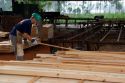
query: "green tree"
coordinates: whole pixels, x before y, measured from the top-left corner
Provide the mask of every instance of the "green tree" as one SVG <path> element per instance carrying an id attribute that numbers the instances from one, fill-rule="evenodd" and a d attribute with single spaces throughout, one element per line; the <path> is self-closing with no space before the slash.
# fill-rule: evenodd
<path id="1" fill-rule="evenodd" d="M 68 7 L 68 11 L 71 12 L 72 12 L 72 7 Z"/>
<path id="2" fill-rule="evenodd" d="M 122 0 L 112 0 L 114 1 L 109 1 L 111 4 L 116 6 L 116 12 L 120 12 L 121 11 L 123 6 L 122 7 L 122 3 L 119 2 Z"/>
<path id="3" fill-rule="evenodd" d="M 107 1 L 104 1 L 104 8 L 103 6 L 104 10 L 104 14 L 107 10 L 105 9 L 107 9 L 108 3 Z"/>

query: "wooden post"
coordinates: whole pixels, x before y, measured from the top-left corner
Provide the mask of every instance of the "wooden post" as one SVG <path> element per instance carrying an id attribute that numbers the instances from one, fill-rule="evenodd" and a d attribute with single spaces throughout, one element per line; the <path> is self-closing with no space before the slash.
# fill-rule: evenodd
<path id="1" fill-rule="evenodd" d="M 38 23 L 37 29 L 38 31 L 38 36 L 41 42 L 42 37 L 42 33 L 41 30 L 42 26 L 42 22 L 41 21 L 37 21 Z"/>

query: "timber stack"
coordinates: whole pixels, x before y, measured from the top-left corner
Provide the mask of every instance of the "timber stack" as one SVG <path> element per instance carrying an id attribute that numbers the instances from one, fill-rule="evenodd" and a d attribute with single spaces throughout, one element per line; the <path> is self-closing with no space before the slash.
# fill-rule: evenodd
<path id="1" fill-rule="evenodd" d="M 125 52 L 111 52 L 101 51 L 103 52 L 97 51 L 58 51 L 54 54 L 36 54 L 37 58 L 34 58 L 34 60 L 24 61 L 0 61 L 0 82 L 6 82 L 10 81 L 16 83 L 16 81 L 19 81 L 21 83 L 59 83 L 57 82 L 64 83 L 125 83 Z M 5 77 L 7 77 L 7 80 L 5 80 Z"/>

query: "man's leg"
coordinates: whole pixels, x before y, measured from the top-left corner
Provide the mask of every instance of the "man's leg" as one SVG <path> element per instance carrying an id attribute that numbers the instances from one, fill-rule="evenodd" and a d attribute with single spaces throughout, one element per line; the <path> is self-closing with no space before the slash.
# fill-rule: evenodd
<path id="1" fill-rule="evenodd" d="M 19 31 L 17 31 L 17 44 L 16 42 L 17 46 L 17 49 L 16 60 L 18 60 L 22 61 L 24 56 L 23 46 L 22 39 L 23 39 L 22 34 L 21 35 Z"/>
<path id="2" fill-rule="evenodd" d="M 13 48 L 11 49 L 13 50 L 15 55 L 16 55 L 17 48 L 16 44 L 17 40 L 16 42 L 16 36 L 10 35 L 9 36 L 10 40 Z"/>
<path id="3" fill-rule="evenodd" d="M 22 45 L 17 45 L 17 37 L 12 35 L 9 35 L 9 37 L 11 41 L 13 48 L 14 54 L 16 58 L 16 60 L 23 60 L 23 58 L 22 54 L 18 54 L 22 51 L 17 50 L 17 46 L 19 49 L 21 46 Z"/>

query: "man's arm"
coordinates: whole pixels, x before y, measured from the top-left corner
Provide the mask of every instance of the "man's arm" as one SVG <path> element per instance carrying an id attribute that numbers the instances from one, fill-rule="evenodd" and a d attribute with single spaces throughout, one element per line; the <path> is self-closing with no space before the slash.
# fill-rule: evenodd
<path id="1" fill-rule="evenodd" d="M 28 39 L 30 42 L 32 39 L 32 38 L 28 33 L 24 33 L 22 34 L 24 38 Z"/>

